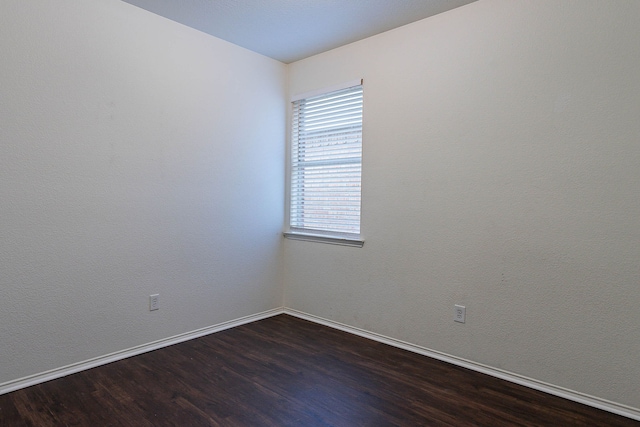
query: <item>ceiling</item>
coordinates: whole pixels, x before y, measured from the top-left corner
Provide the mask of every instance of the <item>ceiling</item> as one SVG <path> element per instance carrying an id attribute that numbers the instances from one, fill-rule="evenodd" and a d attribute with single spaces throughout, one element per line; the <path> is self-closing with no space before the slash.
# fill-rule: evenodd
<path id="1" fill-rule="evenodd" d="M 356 41 L 470 3 L 476 0 L 122 0 L 128 3 L 280 61 L 288 63 Z"/>

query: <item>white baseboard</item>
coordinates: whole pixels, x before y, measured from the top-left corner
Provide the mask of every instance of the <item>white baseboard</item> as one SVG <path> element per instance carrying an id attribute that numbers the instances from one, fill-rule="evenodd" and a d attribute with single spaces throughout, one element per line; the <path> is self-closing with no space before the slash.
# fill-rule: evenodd
<path id="1" fill-rule="evenodd" d="M 392 338 L 337 322 L 289 308 L 285 308 L 283 313 L 370 339 L 452 364 L 508 381 L 553 395 L 640 421 L 640 409 L 599 398 L 510 372 L 423 347 Z"/>
<path id="2" fill-rule="evenodd" d="M 271 310 L 243 317 L 211 326 L 184 333 L 127 349 L 94 358 L 69 365 L 0 384 L 0 395 L 65 376 L 147 352 L 221 331 L 238 326 L 284 313 L 283 308 L 276 308 Z"/>

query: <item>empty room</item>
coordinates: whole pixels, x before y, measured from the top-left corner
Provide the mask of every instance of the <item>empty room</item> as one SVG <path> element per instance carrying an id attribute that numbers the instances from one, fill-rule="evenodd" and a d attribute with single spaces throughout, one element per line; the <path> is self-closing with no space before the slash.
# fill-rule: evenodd
<path id="1" fill-rule="evenodd" d="M 640 425 L 640 15 L 637 0 L 237 0 L 1 0 L 0 5 L 0 426 L 114 425 L 327 426 L 427 426 Z"/>

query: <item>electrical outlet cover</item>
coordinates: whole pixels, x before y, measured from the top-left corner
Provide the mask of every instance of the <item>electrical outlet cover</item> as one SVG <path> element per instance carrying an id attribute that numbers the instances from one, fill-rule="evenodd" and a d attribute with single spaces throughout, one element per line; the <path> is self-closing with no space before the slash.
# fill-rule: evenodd
<path id="1" fill-rule="evenodd" d="M 454 321 L 461 323 L 465 323 L 466 313 L 466 307 L 461 305 L 455 305 L 454 308 Z"/>
<path id="2" fill-rule="evenodd" d="M 159 294 L 149 295 L 149 311 L 159 310 Z"/>

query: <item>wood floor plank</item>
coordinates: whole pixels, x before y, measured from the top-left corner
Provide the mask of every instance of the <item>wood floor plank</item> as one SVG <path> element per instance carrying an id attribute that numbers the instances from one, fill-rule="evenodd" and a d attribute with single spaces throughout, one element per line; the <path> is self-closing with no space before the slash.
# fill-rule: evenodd
<path id="1" fill-rule="evenodd" d="M 360 337 L 285 315 L 280 315 L 85 371 L 59 379 L 0 396 L 0 426 L 316 426 L 528 426 L 581 426 L 640 427 L 639 422 Z"/>

